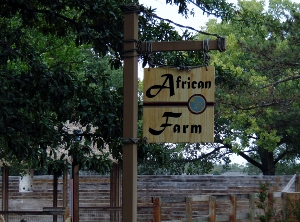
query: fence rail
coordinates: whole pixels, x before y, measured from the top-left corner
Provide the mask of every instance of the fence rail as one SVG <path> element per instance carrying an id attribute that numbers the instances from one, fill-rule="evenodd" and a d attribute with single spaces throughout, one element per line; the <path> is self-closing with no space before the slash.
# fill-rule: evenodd
<path id="1" fill-rule="evenodd" d="M 0 211 L 0 214 L 3 215 L 5 222 L 20 222 L 23 218 L 25 221 L 32 222 L 63 222 L 65 219 L 65 212 L 64 210 L 62 211 Z"/>
<path id="2" fill-rule="evenodd" d="M 148 221 L 159 222 L 228 222 L 247 221 L 252 222 L 257 221 L 257 216 L 263 213 L 255 206 L 258 199 L 258 193 L 249 193 L 251 194 L 198 195 L 186 196 L 173 196 L 151 197 L 152 204 L 147 206 L 142 203 L 138 204 L 137 212 L 138 216 L 137 221 L 146 222 Z M 5 222 L 18 222 L 22 219 L 32 222 L 48 222 L 52 221 L 59 222 L 63 222 L 66 217 L 66 210 L 62 208 L 53 208 L 49 207 L 41 211 L 0 211 L 5 218 Z M 115 222 L 122 221 L 122 207 L 79 207 L 80 222 L 96 221 L 109 222 Z M 296 192 L 291 193 L 273 192 L 268 194 L 267 202 L 270 208 L 279 212 L 286 216 L 287 200 L 300 197 L 300 193 Z"/>
<path id="3" fill-rule="evenodd" d="M 261 212 L 257 207 L 255 202 L 258 200 L 258 193 L 250 193 L 252 194 L 214 195 L 196 195 L 185 197 L 153 197 L 153 220 L 148 220 L 153 222 L 170 221 L 174 222 L 177 221 L 196 222 L 204 221 L 215 222 L 228 221 L 232 222 L 239 221 L 255 221 L 257 217 Z M 279 212 L 283 209 L 285 209 L 286 200 L 282 199 L 287 197 L 280 192 L 268 193 L 268 201 L 271 207 Z"/>
<path id="4" fill-rule="evenodd" d="M 259 183 L 269 182 L 270 186 L 270 193 L 269 198 L 273 197 L 275 201 L 274 208 L 278 210 L 285 209 L 284 204 L 284 195 L 281 193 L 282 189 L 291 191 L 298 187 L 294 184 L 299 184 L 299 177 L 286 176 L 276 177 L 242 177 L 202 176 L 139 176 L 138 185 L 138 199 L 137 220 L 145 222 L 148 221 L 160 222 L 171 221 L 184 221 L 188 222 L 201 221 L 253 221 L 257 220 L 257 215 L 260 213 L 256 206 L 257 196 L 256 192 L 259 192 Z M 63 215 L 56 215 L 57 220 L 53 220 L 55 215 L 48 212 L 41 211 L 44 206 L 51 206 L 53 197 L 53 187 L 51 177 L 47 176 L 36 176 L 34 182 L 34 192 L 20 193 L 18 187 L 18 177 L 10 177 L 8 190 L 2 189 L 2 200 L 6 191 L 8 192 L 9 206 L 9 211 L 3 211 L 7 205 L 3 200 L 1 206 L 3 215 L 9 219 L 5 221 L 19 222 L 22 218 L 26 216 L 27 221 L 41 221 L 36 218 L 42 217 L 47 219 L 42 221 L 63 221 Z M 107 176 L 82 176 L 80 183 L 80 194 L 79 192 L 80 204 L 79 210 L 80 218 L 80 222 L 89 221 L 94 217 L 96 221 L 111 222 L 117 222 L 122 220 L 122 207 L 110 207 L 110 178 Z M 62 181 L 60 178 L 58 190 L 58 205 L 63 206 L 62 197 L 63 192 Z M 19 209 L 38 210 L 36 211 L 20 211 L 18 215 L 16 211 L 10 211 Z M 20 199 L 27 206 L 22 208 Z"/>
<path id="5" fill-rule="evenodd" d="M 225 222 L 247 221 L 252 222 L 257 221 L 257 216 L 262 213 L 256 206 L 256 202 L 258 199 L 258 193 L 251 193 L 251 194 L 197 195 L 184 197 L 179 196 L 157 197 L 152 197 L 152 204 L 146 206 L 141 203 L 138 205 L 137 212 L 138 214 L 137 221 L 169 222 L 217 222 Z M 22 219 L 32 222 L 49 222 L 51 221 L 60 222 L 64 221 L 66 210 L 61 208 L 53 208 L 49 207 L 41 211 L 0 211 L 0 214 L 4 215 L 6 222 L 18 222 Z M 122 207 L 79 207 L 80 222 L 96 221 L 109 222 L 115 222 L 122 221 Z M 300 193 L 289 193 L 273 192 L 268 194 L 268 202 L 271 208 L 283 213 L 285 215 L 287 199 L 292 198 L 299 197 Z"/>
<path id="6" fill-rule="evenodd" d="M 226 194 L 222 195 L 196 195 L 185 197 L 176 196 L 160 197 L 152 197 L 152 206 L 139 206 L 137 210 L 138 214 L 137 221 L 170 222 L 226 222 L 247 221 L 252 222 L 257 221 L 257 216 L 262 213 L 257 207 L 255 202 L 258 200 L 258 193 L 253 193 L 249 194 L 234 194 L 230 195 Z M 122 220 L 122 207 L 80 207 L 80 221 L 89 221 L 87 218 L 105 222 L 114 222 Z M 268 193 L 268 202 L 273 209 L 279 212 L 286 208 L 285 205 L 287 196 L 286 193 L 276 192 Z M 119 217 L 113 216 L 111 215 L 117 213 Z M 290 196 L 298 193 L 289 193 Z"/>

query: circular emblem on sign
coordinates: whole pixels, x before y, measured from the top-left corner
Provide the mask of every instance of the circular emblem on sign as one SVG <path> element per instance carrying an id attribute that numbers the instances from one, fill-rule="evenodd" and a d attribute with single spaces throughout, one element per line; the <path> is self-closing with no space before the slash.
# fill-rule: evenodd
<path id="1" fill-rule="evenodd" d="M 196 94 L 192 96 L 191 96 L 188 101 L 188 108 L 191 113 L 196 114 L 200 114 L 204 112 L 206 108 L 207 104 L 206 100 L 204 96 L 200 94 Z"/>

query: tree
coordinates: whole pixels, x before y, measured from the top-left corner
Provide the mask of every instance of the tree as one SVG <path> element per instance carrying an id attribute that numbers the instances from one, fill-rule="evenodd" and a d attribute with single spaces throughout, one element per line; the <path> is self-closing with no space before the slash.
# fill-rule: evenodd
<path id="1" fill-rule="evenodd" d="M 120 123 L 122 119 L 114 117 L 122 115 L 122 97 L 120 91 L 121 85 L 114 85 L 117 90 L 111 90 L 110 80 L 114 71 L 107 70 L 108 59 L 100 59 L 100 54 L 95 51 L 93 45 L 87 44 L 76 45 L 78 37 L 78 33 L 68 29 L 68 24 L 64 24 L 66 18 L 60 19 L 63 15 L 58 14 L 56 18 L 48 21 L 44 16 L 51 16 L 45 8 L 36 3 L 32 5 L 17 1 L 10 1 L 2 12 L 1 21 L 2 30 L 1 34 L 1 126 L 2 149 L 1 156 L 6 161 L 18 165 L 19 162 L 28 167 L 47 167 L 50 172 L 57 171 L 61 172 L 69 166 L 65 159 L 68 154 L 77 160 L 81 166 L 101 172 L 109 169 L 109 161 L 107 154 L 102 156 L 101 152 L 106 143 L 115 143 L 119 138 L 114 138 L 113 134 L 121 135 Z M 84 131 L 85 142 L 81 144 L 77 141 L 77 137 L 65 127 L 67 122 L 83 127 Z M 67 17 L 77 11 L 64 10 L 58 6 L 58 11 L 62 10 Z M 96 142 L 99 152 L 94 152 L 92 148 Z M 60 149 L 66 149 L 66 153 L 60 154 Z M 59 27 L 54 29 L 55 21 Z"/>
<path id="2" fill-rule="evenodd" d="M 114 91 L 107 85 L 109 70 L 107 70 L 108 61 L 103 59 L 101 64 L 97 55 L 93 52 L 88 45 L 76 48 L 72 38 L 56 39 L 51 40 L 51 36 L 39 35 L 35 29 L 25 32 L 31 41 L 27 49 L 32 49 L 33 56 L 31 60 L 27 60 L 27 53 L 24 59 L 14 55 L 18 49 L 13 49 L 12 54 L 16 58 L 11 58 L 2 66 L 1 83 L 1 115 L 2 119 L 1 126 L 3 144 L 1 155 L 6 161 L 18 164 L 20 162 L 27 167 L 43 167 L 48 168 L 50 172 L 57 171 L 61 172 L 68 166 L 66 162 L 68 154 L 80 161 L 80 165 L 99 171 L 108 169 L 109 163 L 107 156 L 96 153 L 92 150 L 92 143 L 97 143 L 100 152 L 104 145 L 103 138 L 110 142 L 109 138 L 113 132 L 105 129 L 109 125 L 114 126 L 117 119 L 112 117 L 108 118 L 108 113 L 119 114 L 122 109 L 122 97 Z M 84 128 L 85 142 L 80 144 L 73 132 L 67 129 L 67 122 Z M 100 120 L 101 122 L 93 134 L 91 130 L 97 125 Z M 60 153 L 61 149 L 68 150 L 67 155 Z M 121 105 L 116 107 L 115 103 Z"/>
<path id="3" fill-rule="evenodd" d="M 248 1 L 241 1 L 235 17 L 230 21 L 219 23 L 215 20 L 211 20 L 207 25 L 207 32 L 220 34 L 227 37 L 227 49 L 225 53 L 212 55 L 212 64 L 216 66 L 216 89 L 215 144 L 186 144 L 176 151 L 185 155 L 174 158 L 169 161 L 189 163 L 209 161 L 210 165 L 223 159 L 226 165 L 230 163 L 230 154 L 236 153 L 244 158 L 248 163 L 257 168 L 265 175 L 274 175 L 278 165 L 278 173 L 285 163 L 294 163 L 299 156 L 299 83 L 299 38 L 296 34 L 299 30 L 299 4 L 288 1 L 283 2 L 274 0 L 269 2 L 268 11 L 264 11 L 264 2 Z M 204 38 L 200 34 L 199 38 Z"/>
<path id="4" fill-rule="evenodd" d="M 274 0 L 269 2 L 269 9 L 265 13 L 263 2 L 249 1 L 241 1 L 239 7 L 238 14 L 232 21 L 220 24 L 212 19 L 207 25 L 208 31 L 221 33 L 227 37 L 228 46 L 225 54 L 213 56 L 213 64 L 217 66 L 216 85 L 217 83 L 216 100 L 217 105 L 215 131 L 217 146 L 213 151 L 226 150 L 226 153 L 237 153 L 250 163 L 261 170 L 264 175 L 275 175 L 276 165 L 285 158 L 298 157 L 299 153 L 299 90 L 299 49 L 297 30 L 299 31 L 299 4 Z"/>
<path id="5" fill-rule="evenodd" d="M 196 13 L 193 7 L 190 11 L 188 7 L 190 4 L 203 12 L 203 14 L 213 15 L 214 16 L 222 19 L 223 20 L 227 20 L 231 18 L 233 16 L 235 8 L 233 4 L 231 3 L 227 3 L 226 0 L 213 1 L 207 0 L 196 1 L 190 0 L 173 0 L 175 1 L 170 0 L 166 0 L 167 5 L 168 4 L 174 4 L 178 6 L 178 12 L 181 13 L 187 17 L 190 15 L 192 16 Z"/>
<path id="6" fill-rule="evenodd" d="M 56 172 L 60 173 L 68 167 L 67 156 L 72 156 L 82 168 L 92 169 L 99 172 L 107 170 L 109 166 L 109 160 L 107 154 L 101 156 L 101 152 L 108 144 L 114 158 L 121 160 L 122 110 L 122 88 L 116 78 L 111 77 L 114 71 L 108 69 L 108 64 L 117 69 L 122 66 L 123 40 L 123 13 L 120 6 L 127 4 L 136 3 L 138 1 L 92 0 L 67 1 L 55 0 L 46 1 L 8 0 L 1 0 L 0 19 L 1 32 L 0 37 L 0 133 L 1 149 L 0 157 L 9 163 L 17 165 L 22 164 L 32 168 L 43 167 L 48 168 L 50 172 Z M 140 19 L 140 40 L 165 40 L 189 38 L 187 33 L 184 37 L 177 34 L 172 27 L 163 21 L 159 22 L 152 15 L 153 10 L 140 7 L 144 14 Z M 82 127 L 83 133 L 67 132 L 66 123 L 77 124 Z M 94 152 L 92 148 L 96 143 L 99 152 Z M 77 141 L 80 136 L 84 136 L 84 142 Z M 62 148 L 65 152 L 61 153 Z"/>

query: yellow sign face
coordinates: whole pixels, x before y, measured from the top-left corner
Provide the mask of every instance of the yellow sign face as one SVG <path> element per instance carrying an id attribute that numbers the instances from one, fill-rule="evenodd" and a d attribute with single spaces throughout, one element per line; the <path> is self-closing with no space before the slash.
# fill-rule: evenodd
<path id="1" fill-rule="evenodd" d="M 164 68 L 144 69 L 143 104 L 143 137 L 146 137 L 149 143 L 158 143 L 167 142 L 171 143 L 184 142 L 196 143 L 205 142 L 214 142 L 214 105 L 215 75 L 214 67 L 208 67 L 208 72 L 205 67 L 201 67 L 188 71 L 184 71 L 171 68 Z"/>

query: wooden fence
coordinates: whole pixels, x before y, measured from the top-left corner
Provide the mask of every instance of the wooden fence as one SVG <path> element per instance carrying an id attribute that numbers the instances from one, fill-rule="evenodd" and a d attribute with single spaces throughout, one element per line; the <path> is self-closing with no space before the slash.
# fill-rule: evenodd
<path id="1" fill-rule="evenodd" d="M 229 222 L 254 222 L 259 221 L 257 216 L 265 214 L 261 210 L 257 208 L 258 197 L 258 193 L 253 193 L 249 194 L 240 194 L 208 195 L 197 195 L 185 197 L 173 196 L 152 197 L 152 205 L 140 203 L 137 210 L 138 213 L 137 218 L 137 222 Z M 84 220 L 86 219 L 80 216 L 80 221 L 91 221 L 91 216 L 97 221 L 117 222 L 122 220 L 122 207 L 86 207 L 79 210 L 86 215 L 90 214 L 89 220 Z M 287 193 L 275 192 L 273 193 L 268 193 L 266 204 L 268 204 L 268 210 L 272 210 L 274 212 L 274 216 L 278 215 L 286 217 L 290 216 L 285 214 L 287 199 L 290 198 L 294 198 L 295 195 L 299 197 L 300 193 Z M 118 220 L 112 220 L 111 213 L 118 213 L 119 215 Z M 105 217 L 104 212 L 107 212 Z"/>
<path id="2" fill-rule="evenodd" d="M 206 176 L 196 175 L 174 176 L 144 176 L 138 175 L 138 212 L 137 219 L 142 222 L 151 221 L 218 221 L 254 221 L 259 213 L 255 203 L 260 183 L 269 183 L 273 194 L 269 196 L 275 198 L 274 209 L 279 210 L 284 209 L 281 192 L 282 190 L 289 191 L 294 191 L 295 181 L 291 181 L 292 176 Z M 118 222 L 110 216 L 118 211 L 118 218 L 122 218 L 121 206 L 111 206 L 110 199 L 110 176 L 82 175 L 80 179 L 79 197 L 80 201 L 79 209 L 80 213 L 80 222 L 91 221 L 91 218 L 95 218 L 95 221 L 110 222 Z M 9 177 L 8 197 L 9 197 L 8 211 L 11 212 L 18 210 L 31 211 L 33 210 L 42 211 L 44 207 L 52 207 L 53 191 L 53 181 L 52 176 L 34 176 L 33 192 L 24 193 L 20 193 L 18 187 L 18 177 Z M 58 184 L 58 207 L 63 205 L 63 181 L 59 177 Z M 68 203 L 71 198 L 68 194 Z"/>
<path id="3" fill-rule="evenodd" d="M 180 197 L 153 197 L 153 222 L 171 221 L 174 222 L 202 222 L 206 221 L 213 222 L 225 222 L 248 221 L 252 222 L 257 221 L 257 216 L 264 213 L 259 209 L 257 207 L 258 193 L 250 193 L 252 194 L 214 195 L 199 195 L 189 196 L 184 198 Z M 279 214 L 282 215 L 282 209 L 286 209 L 286 198 L 293 193 L 288 194 L 278 192 L 268 193 L 267 203 L 269 204 L 269 209 L 274 211 L 275 215 Z"/>

